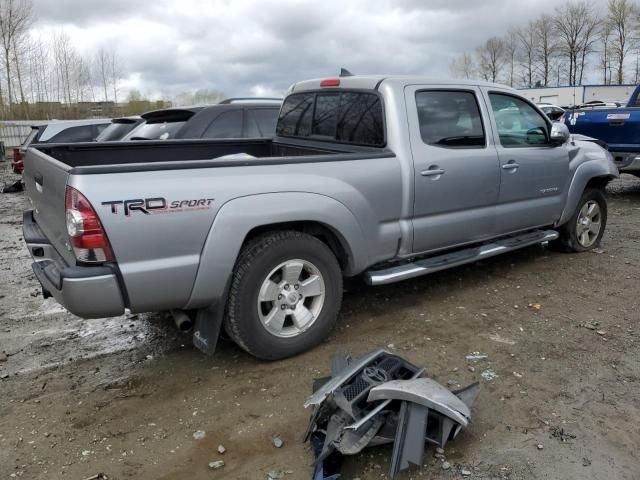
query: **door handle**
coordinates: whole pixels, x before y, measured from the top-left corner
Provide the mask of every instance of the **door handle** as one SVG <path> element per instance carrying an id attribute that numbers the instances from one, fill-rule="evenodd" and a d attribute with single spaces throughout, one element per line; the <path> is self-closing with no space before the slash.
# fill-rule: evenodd
<path id="1" fill-rule="evenodd" d="M 439 176 L 444 174 L 446 170 L 437 167 L 433 168 L 428 168 L 430 169 L 424 170 L 420 172 L 422 176 L 431 177 Z"/>
<path id="2" fill-rule="evenodd" d="M 507 170 L 516 170 L 518 169 L 520 165 L 514 161 L 509 161 L 509 162 L 503 165 L 502 164 L 502 169 Z"/>
<path id="3" fill-rule="evenodd" d="M 43 186 L 43 175 L 39 173 L 35 173 L 37 174 L 34 174 L 34 179 L 35 183 L 41 186 Z"/>

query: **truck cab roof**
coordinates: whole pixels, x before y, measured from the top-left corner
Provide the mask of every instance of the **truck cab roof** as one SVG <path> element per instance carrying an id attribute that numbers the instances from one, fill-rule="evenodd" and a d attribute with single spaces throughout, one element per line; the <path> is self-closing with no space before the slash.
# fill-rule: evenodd
<path id="1" fill-rule="evenodd" d="M 383 84 L 392 84 L 396 86 L 400 86 L 420 84 L 428 85 L 475 86 L 481 86 L 512 90 L 516 93 L 516 90 L 504 85 L 477 80 L 441 79 L 424 76 L 398 75 L 353 75 L 351 76 L 330 76 L 302 81 L 294 84 L 289 88 L 289 93 L 299 92 L 309 90 L 315 90 L 326 87 L 356 89 L 364 89 L 377 90 Z"/>

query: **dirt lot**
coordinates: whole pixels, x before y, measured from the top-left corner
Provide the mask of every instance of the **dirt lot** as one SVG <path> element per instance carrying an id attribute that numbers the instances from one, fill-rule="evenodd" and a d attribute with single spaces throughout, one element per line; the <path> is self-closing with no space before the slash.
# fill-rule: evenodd
<path id="1" fill-rule="evenodd" d="M 300 441 L 310 413 L 302 408 L 313 378 L 327 374 L 331 353 L 341 350 L 359 354 L 383 347 L 406 356 L 412 362 L 426 367 L 430 376 L 445 384 L 450 380 L 462 385 L 481 380 L 481 391 L 470 428 L 447 445 L 446 456 L 452 467 L 445 472 L 429 447 L 424 468 L 406 472 L 401 478 L 459 478 L 464 467 L 472 472 L 472 478 L 583 479 L 638 479 L 640 474 L 640 356 L 639 352 L 640 180 L 625 175 L 609 187 L 609 228 L 597 252 L 570 256 L 535 247 L 470 266 L 387 287 L 348 286 L 338 329 L 321 347 L 293 359 L 271 363 L 256 361 L 226 341 L 212 359 L 193 349 L 189 337 L 177 333 L 172 321 L 158 314 L 85 321 L 68 314 L 50 299 L 44 302 L 21 240 L 21 212 L 27 202 L 23 194 L 0 194 L 0 424 L 0 478 L 83 479 L 103 471 L 111 479 L 267 479 L 270 471 L 287 479 L 310 479 L 312 454 Z M 346 460 L 344 479 L 385 479 L 391 448 L 378 448 Z M 226 464 L 221 470 L 209 471 L 207 463 L 222 458 Z M 464 359 L 471 352 L 486 353 L 489 358 L 475 362 Z M 493 370 L 498 377 L 488 381 L 479 377 L 484 370 Z M 276 449 L 271 438 L 278 433 L 285 443 Z M 197 429 L 207 432 L 203 440 L 192 438 Z M 216 452 L 220 443 L 227 449 L 223 456 Z"/>

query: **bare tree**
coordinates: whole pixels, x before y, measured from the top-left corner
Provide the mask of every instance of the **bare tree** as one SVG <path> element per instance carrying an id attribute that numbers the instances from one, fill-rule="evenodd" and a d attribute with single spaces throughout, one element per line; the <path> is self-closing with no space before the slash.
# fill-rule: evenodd
<path id="1" fill-rule="evenodd" d="M 625 59 L 632 46 L 631 28 L 634 15 L 636 11 L 636 6 L 631 2 L 627 0 L 608 0 L 608 13 L 606 21 L 607 27 L 611 30 L 612 34 L 611 50 L 615 61 L 617 65 L 616 76 L 616 80 L 618 84 L 622 84 L 624 80 L 624 65 Z"/>
<path id="2" fill-rule="evenodd" d="M 72 81 L 73 75 L 72 71 L 73 65 L 76 55 L 73 47 L 68 36 L 64 32 L 60 32 L 54 35 L 53 44 L 53 57 L 56 75 L 57 91 L 57 100 L 69 104 L 72 102 Z"/>
<path id="3" fill-rule="evenodd" d="M 505 36 L 503 40 L 504 46 L 504 53 L 508 69 L 508 82 L 511 87 L 513 87 L 515 83 L 515 72 L 519 51 L 519 39 L 517 30 L 511 29 Z"/>
<path id="4" fill-rule="evenodd" d="M 532 87 L 534 82 L 535 58 L 536 57 L 537 45 L 536 26 L 534 21 L 530 21 L 527 25 L 517 31 L 519 40 L 523 71 L 524 83 L 527 87 Z"/>
<path id="5" fill-rule="evenodd" d="M 595 14 L 590 14 L 585 19 L 585 26 L 580 45 L 580 60 L 578 80 L 578 84 L 582 85 L 587 58 L 597 50 L 596 46 L 598 41 L 599 24 L 599 20 Z"/>
<path id="6" fill-rule="evenodd" d="M 119 82 L 123 75 L 122 68 L 116 49 L 112 48 L 109 52 L 109 70 L 111 87 L 113 92 L 114 103 L 117 104 L 118 102 Z"/>
<path id="7" fill-rule="evenodd" d="M 12 68 L 17 49 L 16 45 L 25 37 L 33 19 L 32 5 L 30 0 L 2 0 L 0 3 L 0 41 L 2 50 L 6 80 L 9 111 L 13 109 L 13 90 L 12 83 L 13 77 Z"/>
<path id="8" fill-rule="evenodd" d="M 453 77 L 458 78 L 470 79 L 474 77 L 475 73 L 475 67 L 474 62 L 472 56 L 468 52 L 464 52 L 461 56 L 451 62 L 449 66 L 450 72 Z"/>
<path id="9" fill-rule="evenodd" d="M 493 82 L 497 82 L 499 77 L 506 62 L 505 57 L 505 47 L 504 42 L 501 38 L 495 37 L 491 37 L 477 50 L 479 71 L 480 75 L 486 80 Z"/>
<path id="10" fill-rule="evenodd" d="M 570 85 L 576 85 L 581 79 L 588 54 L 592 52 L 594 47 L 597 21 L 590 4 L 585 1 L 568 3 L 557 9 L 553 22 L 558 35 L 558 49 L 561 55 L 568 60 L 568 80 Z"/>
<path id="11" fill-rule="evenodd" d="M 610 23 L 606 21 L 599 33 L 599 40 L 600 48 L 599 52 L 600 56 L 600 68 L 603 73 L 603 84 L 607 85 L 611 83 L 611 73 L 612 41 L 612 31 Z"/>
<path id="12" fill-rule="evenodd" d="M 104 95 L 104 102 L 108 101 L 108 92 L 111 81 L 110 68 L 110 61 L 109 54 L 104 46 L 103 46 L 98 49 L 95 58 L 95 65 L 96 77 L 100 82 L 100 86 Z"/>
<path id="13" fill-rule="evenodd" d="M 557 49 L 553 18 L 548 15 L 542 15 L 539 19 L 535 21 L 535 56 L 541 77 L 541 82 L 543 86 L 548 86 L 550 82 L 550 78 L 552 73 L 552 62 Z"/>

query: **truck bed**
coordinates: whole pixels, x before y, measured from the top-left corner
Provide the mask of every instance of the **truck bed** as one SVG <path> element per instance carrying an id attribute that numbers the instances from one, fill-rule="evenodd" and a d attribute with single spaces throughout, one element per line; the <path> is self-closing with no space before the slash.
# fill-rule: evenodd
<path id="1" fill-rule="evenodd" d="M 235 166 L 244 165 L 298 162 L 314 162 L 339 160 L 339 155 L 352 160 L 360 156 L 385 155 L 390 153 L 380 148 L 350 146 L 306 141 L 304 145 L 298 145 L 295 141 L 287 142 L 268 139 L 221 139 L 219 140 L 179 140 L 123 142 L 33 145 L 38 151 L 60 162 L 73 174 L 114 173 L 135 171 Z M 219 158 L 240 153 L 247 154 L 255 158 Z"/>

